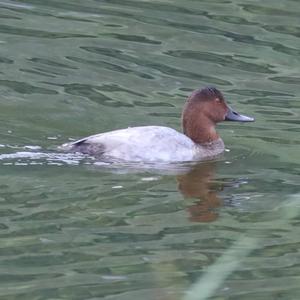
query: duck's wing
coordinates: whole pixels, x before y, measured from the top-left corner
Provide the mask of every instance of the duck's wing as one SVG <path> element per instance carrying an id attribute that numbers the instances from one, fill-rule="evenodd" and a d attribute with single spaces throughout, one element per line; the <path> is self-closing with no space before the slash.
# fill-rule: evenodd
<path id="1" fill-rule="evenodd" d="M 79 152 L 84 154 L 95 155 L 102 155 L 104 152 L 105 147 L 103 143 L 99 142 L 97 142 L 97 136 L 101 137 L 102 133 L 97 135 L 89 136 L 73 142 L 67 143 L 64 144 L 59 147 L 60 150 L 71 152 Z"/>
<path id="2" fill-rule="evenodd" d="M 129 128 L 116 130 L 112 131 L 89 136 L 76 141 L 64 144 L 58 148 L 61 150 L 71 152 L 78 152 L 95 156 L 109 155 L 113 151 L 121 150 L 130 152 L 134 149 L 143 136 L 143 132 L 148 130 L 144 130 L 146 128 L 135 127 Z"/>

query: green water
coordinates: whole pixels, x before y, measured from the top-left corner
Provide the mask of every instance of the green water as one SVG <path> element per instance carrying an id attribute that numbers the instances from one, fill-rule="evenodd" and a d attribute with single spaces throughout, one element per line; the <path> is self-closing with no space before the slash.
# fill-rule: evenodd
<path id="1" fill-rule="evenodd" d="M 299 179 L 300 49 L 300 2 L 293 0 L 283 1 L 225 0 L 187 1 L 95 0 L 5 1 L 0 2 L 0 231 L 0 299 L 91 299 L 143 299 L 147 300 L 192 299 L 264 299 L 300 299 Z M 257 122 L 250 124 L 223 124 L 218 127 L 228 150 L 218 161 L 192 166 L 164 166 L 145 169 L 141 166 L 110 166 L 92 162 L 80 156 L 70 156 L 52 151 L 62 142 L 99 132 L 137 125 L 165 125 L 180 130 L 180 112 L 186 97 L 192 90 L 207 85 L 215 85 L 223 91 L 230 105 L 241 112 L 255 117 Z M 208 276 L 215 287 L 203 283 Z"/>

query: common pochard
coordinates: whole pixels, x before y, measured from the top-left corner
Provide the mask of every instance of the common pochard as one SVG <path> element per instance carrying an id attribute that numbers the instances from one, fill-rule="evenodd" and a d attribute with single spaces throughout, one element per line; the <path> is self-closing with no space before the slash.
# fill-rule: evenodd
<path id="1" fill-rule="evenodd" d="M 224 97 L 220 91 L 213 87 L 207 87 L 200 90 L 195 90 L 188 98 L 184 106 L 182 114 L 182 122 L 183 134 L 171 128 L 160 126 L 151 126 L 131 127 L 98 134 L 83 138 L 74 142 L 64 144 L 60 147 L 67 151 L 83 153 L 106 161 L 149 162 L 178 162 L 213 159 L 224 151 L 224 143 L 216 131 L 215 127 L 218 122 L 229 121 L 252 122 L 253 118 L 239 114 L 231 109 L 226 103 Z"/>

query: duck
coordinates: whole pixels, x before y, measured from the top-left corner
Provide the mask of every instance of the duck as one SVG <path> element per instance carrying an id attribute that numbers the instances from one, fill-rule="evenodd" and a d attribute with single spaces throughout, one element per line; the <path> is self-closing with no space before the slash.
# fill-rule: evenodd
<path id="1" fill-rule="evenodd" d="M 183 108 L 181 117 L 182 133 L 172 128 L 161 126 L 141 126 L 125 128 L 93 135 L 71 142 L 63 144 L 60 148 L 65 151 L 84 154 L 91 156 L 104 161 L 138 162 L 151 163 L 164 162 L 162 163 L 189 162 L 213 159 L 222 154 L 225 149 L 224 143 L 216 130 L 217 123 L 224 121 L 249 122 L 253 122 L 255 118 L 240 114 L 235 111 L 227 104 L 223 95 L 216 87 L 207 87 L 193 91 L 186 101 Z"/>

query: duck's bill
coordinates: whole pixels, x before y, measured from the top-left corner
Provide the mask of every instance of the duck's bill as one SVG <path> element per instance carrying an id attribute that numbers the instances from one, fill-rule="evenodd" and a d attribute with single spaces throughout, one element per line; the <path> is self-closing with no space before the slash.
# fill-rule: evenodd
<path id="1" fill-rule="evenodd" d="M 230 121 L 247 122 L 253 122 L 254 120 L 254 118 L 243 115 L 240 114 L 236 112 L 229 107 L 228 106 L 228 111 L 225 117 L 225 121 Z"/>

